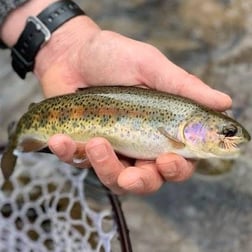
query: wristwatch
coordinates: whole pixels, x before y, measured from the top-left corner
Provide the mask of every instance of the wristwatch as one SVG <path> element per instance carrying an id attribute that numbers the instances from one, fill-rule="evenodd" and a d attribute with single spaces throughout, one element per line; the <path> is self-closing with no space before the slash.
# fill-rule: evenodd
<path id="1" fill-rule="evenodd" d="M 27 73 L 33 71 L 35 63 L 35 58 L 39 50 L 45 43 L 49 41 L 53 32 L 62 25 L 69 20 L 77 16 L 81 15 L 85 15 L 85 12 L 75 3 L 69 0 L 60 0 L 50 5 L 40 13 L 36 16 L 31 16 L 27 18 L 26 25 L 17 42 L 11 49 L 12 66 L 16 73 L 23 79 L 24 79 Z"/>
<path id="2" fill-rule="evenodd" d="M 1 39 L 0 42 L 0 49 L 8 49 L 8 47 Z"/>

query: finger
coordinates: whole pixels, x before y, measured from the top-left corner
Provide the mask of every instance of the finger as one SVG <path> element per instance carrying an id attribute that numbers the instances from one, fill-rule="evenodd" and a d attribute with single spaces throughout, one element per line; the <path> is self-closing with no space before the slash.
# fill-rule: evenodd
<path id="1" fill-rule="evenodd" d="M 89 168 L 91 167 L 90 163 L 85 154 L 85 144 L 73 141 L 69 136 L 62 134 L 56 134 L 50 138 L 48 144 L 50 149 L 60 160 L 69 164 L 75 167 L 82 168 Z"/>
<path id="2" fill-rule="evenodd" d="M 141 82 L 147 84 L 149 87 L 168 92 L 182 96 L 187 97 L 212 108 L 220 111 L 225 110 L 231 107 L 232 103 L 231 98 L 227 95 L 221 92 L 211 88 L 195 76 L 190 74 L 170 61 L 160 52 L 155 48 L 149 45 L 145 45 L 146 50 L 139 50 L 143 53 L 142 57 L 138 57 L 138 66 L 140 77 L 139 77 Z"/>
<path id="3" fill-rule="evenodd" d="M 76 145 L 74 141 L 68 136 L 63 134 L 56 134 L 49 139 L 48 144 L 48 145 L 50 149 L 54 154 L 58 156 L 59 159 L 63 161 L 68 163 L 72 163 L 74 153 L 76 152 Z"/>
<path id="4" fill-rule="evenodd" d="M 156 162 L 157 168 L 159 172 L 163 177 L 166 181 L 177 181 L 175 182 L 183 181 L 191 177 L 195 169 L 194 162 L 190 161 L 189 161 L 178 155 L 174 154 L 162 154 L 157 158 Z"/>
<path id="5" fill-rule="evenodd" d="M 154 162 L 148 162 L 144 163 L 141 163 L 141 166 L 129 167 L 123 170 L 121 173 L 118 178 L 118 183 L 121 188 L 122 188 L 126 191 L 136 194 L 145 194 L 154 192 L 158 190 L 164 182 L 163 179 L 158 172 L 156 166 Z"/>
<path id="6" fill-rule="evenodd" d="M 123 165 L 117 157 L 111 146 L 108 141 L 102 138 L 92 138 L 86 145 L 86 154 L 96 173 L 99 178 L 103 184 L 115 193 L 120 194 L 124 193 L 124 190 L 118 186 L 117 182 L 119 174 L 123 171 L 124 167 Z"/>

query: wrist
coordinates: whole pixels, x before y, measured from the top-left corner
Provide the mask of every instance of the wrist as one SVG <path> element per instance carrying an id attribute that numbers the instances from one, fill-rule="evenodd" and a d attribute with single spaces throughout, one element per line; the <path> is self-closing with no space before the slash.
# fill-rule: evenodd
<path id="1" fill-rule="evenodd" d="M 25 26 L 27 18 L 30 16 L 36 16 L 45 8 L 49 5 L 57 1 L 55 0 L 30 0 L 25 3 L 12 11 L 10 13 L 6 18 L 3 24 L 0 29 L 0 37 L 3 42 L 9 47 L 12 47 L 17 41 L 19 37 Z"/>
<path id="2" fill-rule="evenodd" d="M 57 0 L 47 0 L 43 1 L 37 0 L 31 0 L 24 4 L 15 10 L 11 12 L 5 21 L 0 31 L 0 35 L 3 41 L 10 47 L 16 46 L 12 50 L 12 58 L 15 57 L 15 59 L 13 67 L 22 78 L 25 76 L 26 70 L 23 71 L 24 67 L 29 71 L 33 70 L 38 77 L 41 78 L 46 70 L 58 59 L 63 57 L 70 48 L 74 48 L 73 52 L 78 44 L 79 40 L 81 40 L 82 45 L 85 44 L 85 40 L 89 40 L 95 32 L 99 31 L 99 27 L 89 18 L 83 15 L 81 11 L 79 11 L 77 6 L 77 13 L 70 10 L 65 16 L 65 23 L 64 20 L 64 11 L 60 11 L 62 17 L 63 15 L 63 23 L 60 17 L 54 26 L 48 25 L 52 28 L 50 40 L 45 43 L 41 44 L 42 40 L 40 34 L 36 33 L 36 37 L 32 36 L 34 28 L 28 23 L 24 32 L 23 32 L 28 16 L 34 16 L 46 18 L 45 14 L 48 6 L 56 11 L 52 14 L 57 14 L 55 7 L 60 5 Z M 32 46 L 37 44 L 42 46 L 32 47 L 27 49 L 26 38 L 33 38 Z M 72 9 L 70 4 L 66 7 Z M 57 28 L 57 22 L 61 25 Z M 21 32 L 22 34 L 21 40 L 19 39 Z M 69 60 L 69 58 L 65 58 L 65 62 Z M 50 19 L 44 19 L 46 22 Z M 21 62 L 19 54 L 21 56 Z"/>
<path id="3" fill-rule="evenodd" d="M 85 48 L 86 46 L 92 39 L 98 32 L 99 34 L 100 29 L 89 17 L 85 16 L 79 16 L 72 19 L 64 24 L 52 34 L 51 39 L 47 42 L 45 46 L 40 49 L 36 57 L 36 61 L 34 71 L 35 75 L 41 80 L 49 68 L 58 63 L 62 66 L 64 65 L 69 68 L 77 68 L 76 64 L 80 48 Z M 79 71 L 73 71 L 76 73 Z M 75 54 L 72 52 L 76 52 Z M 75 64 L 71 63 L 74 62 Z M 74 76 L 71 77 L 74 78 Z"/>

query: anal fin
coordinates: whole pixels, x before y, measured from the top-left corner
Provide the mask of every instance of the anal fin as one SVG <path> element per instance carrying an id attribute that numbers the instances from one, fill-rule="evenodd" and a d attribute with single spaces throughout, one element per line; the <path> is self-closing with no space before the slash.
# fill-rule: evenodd
<path id="1" fill-rule="evenodd" d="M 35 138 L 29 137 L 25 137 L 18 145 L 16 149 L 18 153 L 19 152 L 35 152 L 40 150 L 46 147 L 47 145 L 47 143 L 46 142 Z"/>

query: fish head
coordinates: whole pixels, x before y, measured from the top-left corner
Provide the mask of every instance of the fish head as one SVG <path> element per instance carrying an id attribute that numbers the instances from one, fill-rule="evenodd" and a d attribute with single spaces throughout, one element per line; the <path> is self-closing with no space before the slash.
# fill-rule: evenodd
<path id="1" fill-rule="evenodd" d="M 238 157 L 241 151 L 240 147 L 245 143 L 249 142 L 251 138 L 247 130 L 239 123 L 233 119 L 221 113 L 217 113 L 212 115 L 205 116 L 194 115 L 189 121 L 183 125 L 182 135 L 183 141 L 193 152 L 197 157 L 202 158 L 208 158 L 213 157 L 226 159 L 230 159 Z"/>

